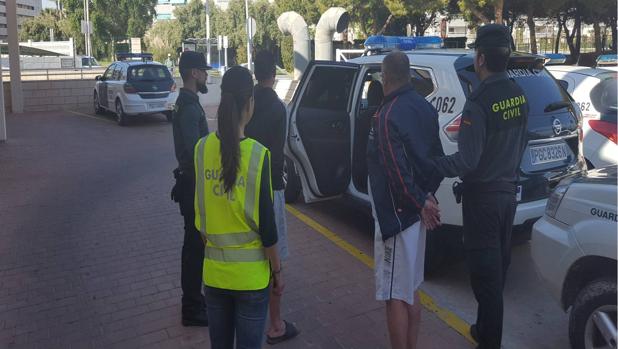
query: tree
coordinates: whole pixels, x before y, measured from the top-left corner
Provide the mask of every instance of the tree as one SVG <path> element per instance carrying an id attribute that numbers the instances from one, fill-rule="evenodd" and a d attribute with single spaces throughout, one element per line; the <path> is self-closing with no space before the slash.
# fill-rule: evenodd
<path id="1" fill-rule="evenodd" d="M 145 42 L 148 50 L 152 52 L 155 60 L 163 62 L 169 54 L 176 57 L 176 49 L 181 46 L 182 38 L 181 25 L 177 19 L 172 19 L 174 20 L 160 21 L 156 22 L 145 34 Z"/>
<path id="2" fill-rule="evenodd" d="M 503 24 L 504 0 L 459 0 L 458 4 L 462 12 L 469 18 L 475 18 L 483 24 L 487 24 L 491 22 L 490 18 L 494 18 L 495 23 Z"/>
<path id="3" fill-rule="evenodd" d="M 21 23 L 21 27 L 19 32 L 20 40 L 25 41 L 29 40 L 38 41 L 48 41 L 51 39 L 50 34 L 50 29 L 53 30 L 55 40 L 68 40 L 69 36 L 64 31 L 62 25 L 62 19 L 60 11 L 53 9 L 44 9 L 38 16 L 27 19 Z"/>
<path id="4" fill-rule="evenodd" d="M 180 6 L 175 9 L 174 13 L 180 28 L 182 39 L 195 38 L 202 38 L 206 36 L 204 22 L 205 24 L 205 9 L 203 3 L 199 0 L 192 0 L 184 6 Z M 215 16 L 211 16 L 211 18 Z"/>
<path id="5" fill-rule="evenodd" d="M 429 26 L 435 23 L 435 20 L 438 13 L 445 10 L 448 5 L 448 0 L 385 0 L 384 3 L 394 18 L 403 18 L 407 23 L 411 24 L 414 29 L 416 36 L 422 36 Z"/>
<path id="6" fill-rule="evenodd" d="M 600 22 L 611 28 L 612 34 L 612 47 L 616 50 L 616 40 L 618 39 L 616 34 L 617 18 L 616 14 L 617 12 L 617 4 L 615 0 L 587 0 L 585 3 L 585 7 L 583 17 L 583 22 L 590 24 L 592 23 L 594 27 L 595 43 L 596 52 L 601 53 L 602 49 L 602 36 Z"/>
<path id="7" fill-rule="evenodd" d="M 154 8 L 158 0 L 88 0 L 93 31 L 92 33 L 93 55 L 110 55 L 115 41 L 123 40 L 132 37 L 142 37 L 151 25 L 155 13 Z M 83 13 L 84 7 L 83 0 L 61 0 L 63 10 L 62 14 L 61 29 L 68 37 L 73 37 L 78 51 L 84 52 L 84 38 L 81 32 L 81 21 L 85 18 Z"/>

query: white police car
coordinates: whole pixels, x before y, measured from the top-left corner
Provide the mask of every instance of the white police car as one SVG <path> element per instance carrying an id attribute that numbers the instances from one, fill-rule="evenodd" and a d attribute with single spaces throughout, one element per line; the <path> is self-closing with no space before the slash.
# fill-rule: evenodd
<path id="1" fill-rule="evenodd" d="M 97 76 L 93 96 L 93 105 L 96 113 L 101 113 L 107 110 L 116 113 L 118 125 L 125 126 L 131 116 L 142 114 L 164 113 L 168 121 L 172 121 L 172 112 L 173 106 L 178 96 L 175 83 L 165 65 L 150 61 L 118 61 L 111 64 L 102 76 Z"/>
<path id="2" fill-rule="evenodd" d="M 583 142 L 584 148 L 584 154 L 589 167 L 603 167 L 618 164 L 618 148 L 616 132 L 616 119 L 617 95 L 618 73 L 604 69 L 599 69 L 577 66 L 556 65 L 547 67 L 548 71 L 555 77 L 572 96 L 581 110 L 584 118 L 583 126 L 584 138 Z"/>
<path id="3" fill-rule="evenodd" d="M 314 61 L 309 64 L 288 107 L 289 128 L 286 145 L 286 165 L 287 177 L 286 198 L 291 203 L 301 192 L 306 202 L 323 200 L 346 194 L 368 203 L 366 149 L 371 118 L 378 106 L 367 98 L 370 84 L 381 79 L 380 66 L 386 53 L 377 52 L 345 62 Z M 516 231 L 529 233 L 532 225 L 542 215 L 550 189 L 562 178 L 581 171 L 585 166 L 580 143 L 580 111 L 569 96 L 543 67 L 544 57 L 521 53 L 512 53 L 507 72 L 523 89 L 530 106 L 528 145 L 521 163 L 518 199 L 519 204 L 515 218 Z M 439 111 L 440 137 L 446 154 L 457 152 L 457 140 L 461 115 L 466 98 L 479 84 L 473 65 L 473 52 L 468 50 L 434 49 L 408 49 L 399 45 L 407 53 L 411 63 L 410 72 L 412 85 Z M 454 199 L 451 188 L 455 179 L 445 179 L 436 194 L 441 206 L 442 232 L 462 225 L 461 209 Z M 438 232 L 429 233 L 426 263 L 432 267 L 440 265 L 445 249 L 441 246 L 451 234 Z M 436 39 L 424 38 L 429 46 L 436 46 Z"/>
<path id="4" fill-rule="evenodd" d="M 570 310 L 569 333 L 571 344 L 574 349 L 587 348 L 616 348 L 617 340 L 616 276 L 617 270 L 617 254 L 616 249 L 618 224 L 617 201 L 617 166 L 613 166 L 588 172 L 586 176 L 565 180 L 556 187 L 548 202 L 544 216 L 534 225 L 531 245 L 532 255 L 541 279 L 545 282 L 547 288 L 565 311 Z"/>

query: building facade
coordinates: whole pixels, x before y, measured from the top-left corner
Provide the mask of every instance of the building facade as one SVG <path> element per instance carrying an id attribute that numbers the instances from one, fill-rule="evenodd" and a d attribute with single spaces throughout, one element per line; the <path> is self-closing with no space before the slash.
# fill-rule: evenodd
<path id="1" fill-rule="evenodd" d="M 17 0 L 17 7 L 18 27 L 18 31 L 21 26 L 21 22 L 28 18 L 34 17 L 40 14 L 42 7 L 42 0 Z M 7 31 L 6 0 L 0 0 L 0 41 L 7 41 L 8 36 Z"/>
<path id="2" fill-rule="evenodd" d="M 174 15 L 174 11 L 177 7 L 186 5 L 190 0 L 158 0 L 157 4 L 155 8 L 156 16 L 156 20 L 166 20 L 175 18 Z M 215 0 L 214 2 L 217 7 L 225 10 L 228 8 L 229 0 Z M 201 1 L 205 3 L 205 0 Z"/>

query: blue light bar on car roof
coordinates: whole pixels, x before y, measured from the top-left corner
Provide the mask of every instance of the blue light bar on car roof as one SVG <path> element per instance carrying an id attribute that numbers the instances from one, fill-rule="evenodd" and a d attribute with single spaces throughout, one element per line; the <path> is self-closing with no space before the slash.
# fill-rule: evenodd
<path id="1" fill-rule="evenodd" d="M 547 58 L 545 62 L 545 65 L 558 65 L 563 64 L 565 63 L 567 59 L 566 55 L 562 54 L 560 54 L 548 53 L 543 55 Z"/>
<path id="2" fill-rule="evenodd" d="M 395 36 L 390 36 L 376 35 L 368 37 L 364 44 L 365 48 L 368 50 L 382 50 L 395 49 L 402 50 L 427 49 L 442 48 L 443 41 L 440 37 L 434 36 L 415 37 Z"/>

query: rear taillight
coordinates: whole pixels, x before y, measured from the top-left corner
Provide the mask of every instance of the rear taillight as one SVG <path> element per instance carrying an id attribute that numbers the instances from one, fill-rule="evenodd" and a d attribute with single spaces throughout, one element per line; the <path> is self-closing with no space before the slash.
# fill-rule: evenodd
<path id="1" fill-rule="evenodd" d="M 129 94 L 133 94 L 137 93 L 137 91 L 134 86 L 133 86 L 128 82 L 123 85 L 124 91 L 124 92 Z"/>
<path id="2" fill-rule="evenodd" d="M 175 82 L 174 82 L 171 87 L 170 90 L 171 92 L 175 92 L 177 88 L 177 86 Z"/>
<path id="3" fill-rule="evenodd" d="M 588 122 L 590 126 L 593 130 L 607 138 L 614 143 L 618 145 L 617 125 L 613 123 L 605 121 L 599 120 L 589 120 Z"/>
<path id="4" fill-rule="evenodd" d="M 567 183 L 560 183 L 553 191 L 549 197 L 546 205 L 545 214 L 551 218 L 555 218 L 556 214 L 561 202 L 569 187 L 570 181 L 565 182 Z"/>
<path id="5" fill-rule="evenodd" d="M 457 142 L 458 140 L 458 136 L 460 128 L 461 120 L 461 115 L 459 115 L 456 117 L 445 126 L 443 130 L 449 140 L 453 142 Z"/>

